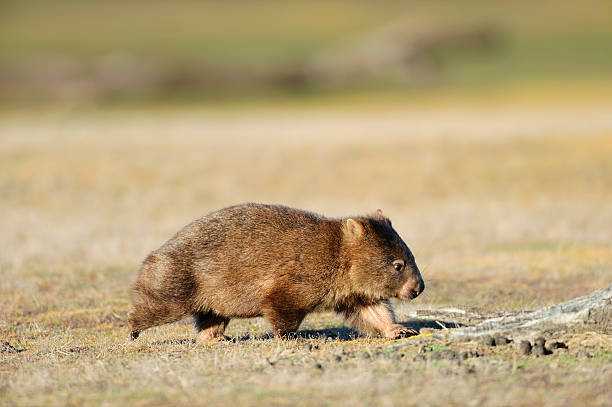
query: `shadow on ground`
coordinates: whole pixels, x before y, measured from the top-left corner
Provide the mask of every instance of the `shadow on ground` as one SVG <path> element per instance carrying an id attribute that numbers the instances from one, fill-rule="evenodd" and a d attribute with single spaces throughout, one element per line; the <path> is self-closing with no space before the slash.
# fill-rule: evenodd
<path id="1" fill-rule="evenodd" d="M 300 330 L 295 333 L 290 335 L 287 339 L 330 339 L 342 341 L 349 341 L 367 336 L 353 329 L 345 327 L 339 327 L 337 328 L 329 328 L 313 330 Z M 436 330 L 450 329 L 465 326 L 464 324 L 435 320 L 420 319 L 422 320 L 412 320 L 408 322 L 399 323 L 406 327 L 419 331 L 423 328 L 430 328 Z M 254 336 L 248 334 L 241 337 L 225 337 L 226 341 L 233 342 L 239 342 L 253 340 L 269 340 L 275 337 L 274 333 L 266 333 L 266 334 Z M 171 345 L 192 344 L 196 342 L 195 338 L 191 339 L 170 339 L 152 342 L 152 345 Z"/>

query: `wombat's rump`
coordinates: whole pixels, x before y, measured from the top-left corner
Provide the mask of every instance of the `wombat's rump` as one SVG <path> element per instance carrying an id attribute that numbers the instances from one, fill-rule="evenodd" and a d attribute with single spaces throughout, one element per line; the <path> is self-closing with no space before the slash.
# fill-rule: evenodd
<path id="1" fill-rule="evenodd" d="M 143 329 L 179 320 L 188 315 L 193 315 L 201 341 L 221 337 L 231 318 L 265 317 L 277 335 L 282 336 L 296 331 L 307 313 L 323 310 L 333 310 L 344 315 L 349 324 L 365 333 L 393 338 L 417 333 L 396 323 L 389 297 L 411 300 L 424 290 L 424 284 L 411 252 L 380 211 L 370 216 L 334 219 L 283 206 L 250 203 L 221 209 L 195 221 L 185 227 L 161 247 L 149 254 L 143 262 L 133 290 L 133 308 L 127 317 L 133 340 Z"/>

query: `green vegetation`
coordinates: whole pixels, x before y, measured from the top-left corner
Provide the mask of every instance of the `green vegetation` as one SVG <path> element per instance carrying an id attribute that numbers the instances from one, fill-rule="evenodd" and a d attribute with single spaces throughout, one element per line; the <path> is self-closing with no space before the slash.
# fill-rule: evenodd
<path id="1" fill-rule="evenodd" d="M 316 1 L 312 2 L 248 1 L 226 2 L 164 1 L 91 1 L 59 0 L 52 3 L 34 0 L 4 2 L 0 10 L 0 79 L 6 86 L 0 97 L 4 104 L 49 101 L 164 102 L 191 101 L 284 99 L 327 95 L 391 93 L 408 100 L 432 91 L 481 90 L 510 86 L 526 91 L 540 83 L 571 92 L 577 82 L 609 87 L 612 71 L 612 27 L 609 23 L 610 3 L 604 0 L 545 2 L 515 1 L 489 2 L 478 0 L 416 2 Z M 390 28 L 398 32 L 364 51 L 370 62 L 385 60 L 381 48 L 398 41 L 406 41 L 404 47 L 415 47 L 417 54 L 403 65 L 383 63 L 373 72 L 353 77 L 348 73 L 360 63 L 335 61 L 334 76 L 341 75 L 345 79 L 330 81 L 325 72 L 303 77 L 316 64 L 337 54 L 350 56 Z"/>

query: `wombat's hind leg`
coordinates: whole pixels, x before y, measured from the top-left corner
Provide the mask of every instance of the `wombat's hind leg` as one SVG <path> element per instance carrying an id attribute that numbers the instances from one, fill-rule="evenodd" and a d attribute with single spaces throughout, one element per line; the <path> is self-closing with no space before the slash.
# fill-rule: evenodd
<path id="1" fill-rule="evenodd" d="M 264 316 L 271 326 L 275 334 L 276 335 L 281 338 L 287 338 L 289 334 L 295 333 L 299 327 L 306 314 L 305 312 L 297 310 L 293 310 L 270 308 L 268 308 L 263 311 Z"/>
<path id="2" fill-rule="evenodd" d="M 193 314 L 195 326 L 198 331 L 198 339 L 201 343 L 224 338 L 223 334 L 231 318 L 221 316 L 211 311 L 206 312 L 198 312 Z"/>

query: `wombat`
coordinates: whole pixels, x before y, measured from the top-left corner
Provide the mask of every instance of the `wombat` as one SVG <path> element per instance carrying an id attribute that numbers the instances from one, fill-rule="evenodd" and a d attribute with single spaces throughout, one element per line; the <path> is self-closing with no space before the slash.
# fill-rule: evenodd
<path id="1" fill-rule="evenodd" d="M 201 342 L 222 337 L 230 318 L 265 317 L 277 336 L 285 336 L 296 331 L 305 316 L 312 311 L 332 310 L 344 316 L 349 324 L 365 334 L 380 335 L 390 338 L 414 335 L 418 332 L 396 323 L 390 299 L 412 300 L 424 291 L 424 283 L 412 253 L 380 210 L 373 215 L 348 218 L 327 218 L 313 213 L 284 206 L 248 203 L 224 208 L 190 223 L 158 249 L 149 254 L 143 262 L 136 282 L 133 287 L 133 308 L 127 316 L 132 339 L 136 339 L 143 330 L 193 315 Z"/>

